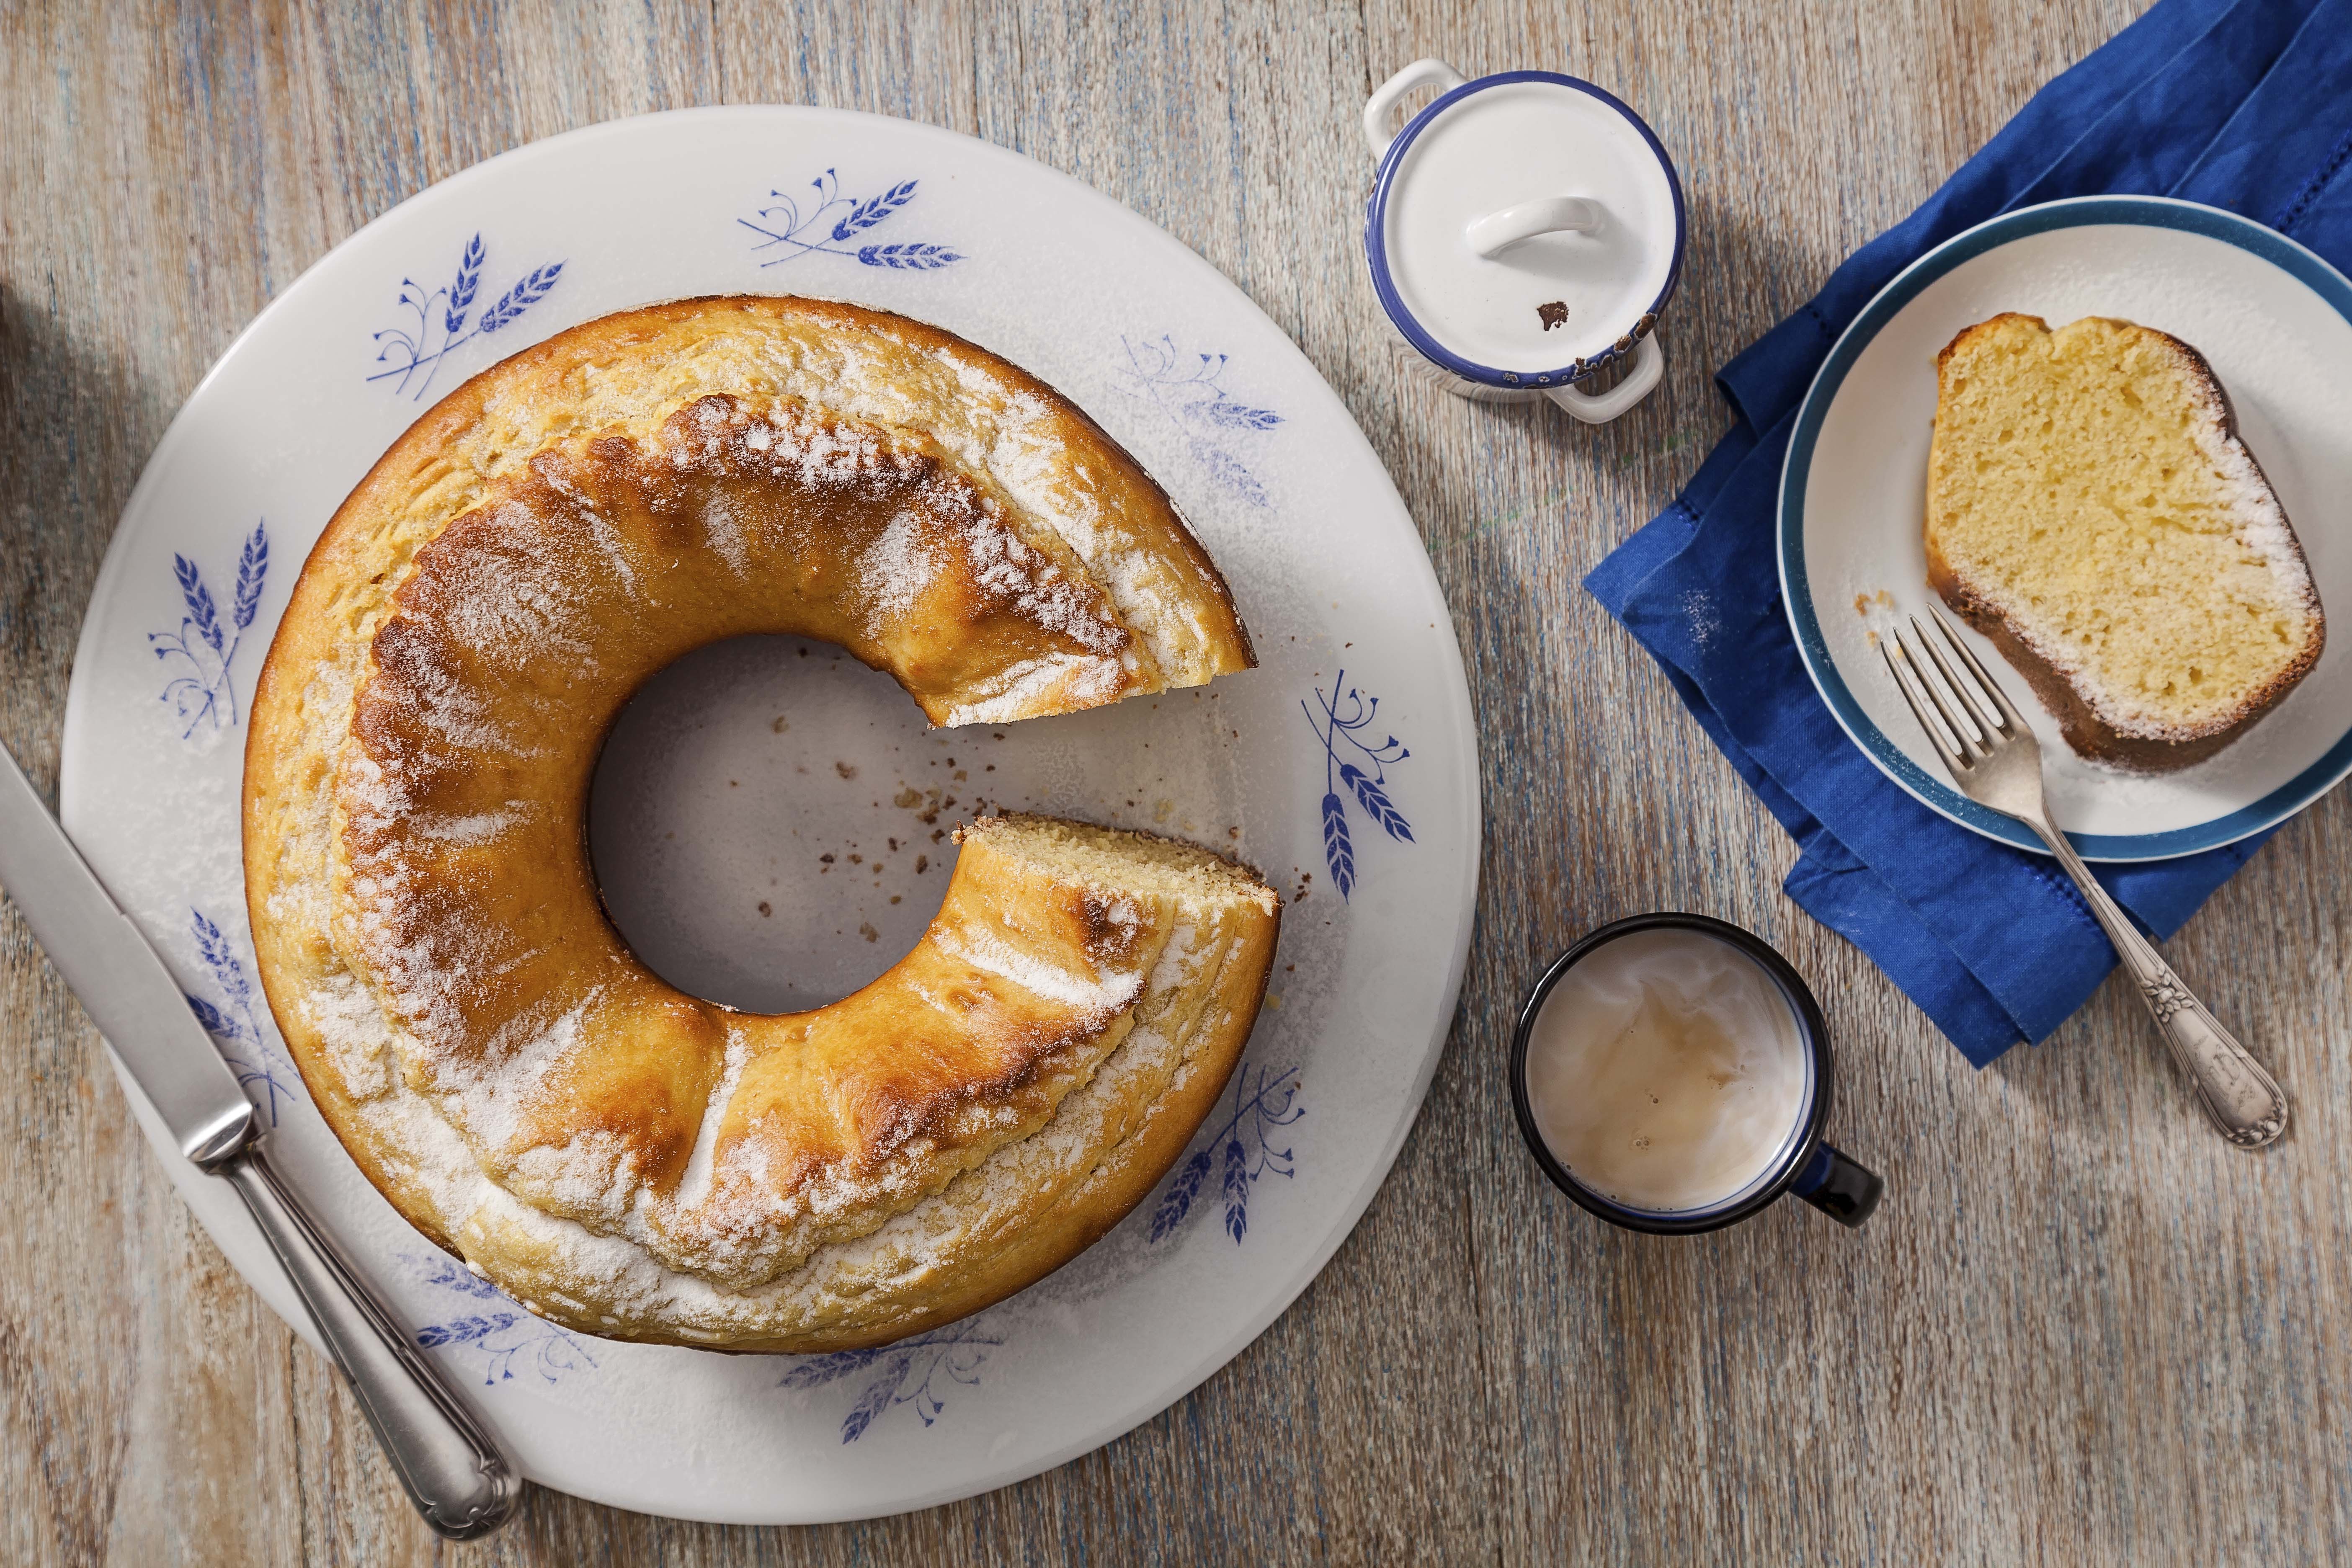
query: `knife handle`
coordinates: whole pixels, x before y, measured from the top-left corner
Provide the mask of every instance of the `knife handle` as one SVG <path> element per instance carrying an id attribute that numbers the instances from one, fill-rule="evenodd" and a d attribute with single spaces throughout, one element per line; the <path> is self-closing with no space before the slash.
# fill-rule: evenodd
<path id="1" fill-rule="evenodd" d="M 267 1161 L 257 1142 L 215 1170 L 236 1186 L 289 1274 L 415 1506 L 432 1529 L 446 1539 L 465 1540 L 488 1534 L 510 1517 L 521 1496 L 520 1478 L 492 1436 L 406 1336 Z"/>

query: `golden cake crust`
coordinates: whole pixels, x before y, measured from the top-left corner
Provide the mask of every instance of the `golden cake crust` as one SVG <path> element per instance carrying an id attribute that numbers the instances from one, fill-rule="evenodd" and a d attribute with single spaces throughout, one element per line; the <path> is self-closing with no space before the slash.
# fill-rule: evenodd
<path id="1" fill-rule="evenodd" d="M 2200 351 L 2172 335 L 2128 321 L 2089 317 L 2054 333 L 2039 317 L 2007 311 L 1962 331 L 1937 355 L 1938 406 L 1936 439 L 1931 448 L 1925 541 L 1928 584 L 1952 609 L 1995 645 L 2055 718 L 2069 746 L 2084 757 L 2139 772 L 2172 771 L 2207 760 L 2234 742 L 2287 695 L 2316 664 L 2325 644 L 2325 616 L 2301 547 L 2258 462 L 2242 440 L 2228 394 Z M 2168 723 L 2121 717 L 2112 698 L 2068 668 L 2048 639 L 2029 630 L 2017 605 L 1949 557 L 1942 515 L 1964 483 L 1957 478 L 1945 426 L 1960 368 L 1974 352 L 2021 336 L 2046 348 L 2063 335 L 2096 332 L 2130 347 L 2145 345 L 2186 388 L 2196 418 L 2210 430 L 2211 456 L 2231 466 L 2273 515 L 2291 603 L 2304 622 L 2301 639 L 2263 676 L 2217 710 L 2193 721 Z"/>
<path id="2" fill-rule="evenodd" d="M 1034 1281 L 1110 1228 L 1180 1154 L 1245 1043 L 1271 961 L 1278 913 L 1270 889 L 1201 850 L 1179 875 L 1081 873 L 1024 851 L 1023 819 L 992 819 L 966 837 L 940 912 L 912 952 L 869 987 L 815 1012 L 761 1018 L 685 996 L 642 967 L 602 912 L 583 831 L 588 782 L 607 728 L 642 681 L 695 646 L 752 631 L 834 640 L 898 679 L 936 723 L 1004 722 L 1201 681 L 1254 662 L 1223 580 L 1155 484 L 1076 407 L 1014 367 L 936 329 L 859 307 L 765 298 L 683 301 L 588 322 L 499 364 L 449 395 L 389 450 L 331 521 L 299 580 L 254 700 L 244 803 L 247 894 L 264 987 L 314 1100 L 367 1175 L 417 1227 L 541 1313 L 585 1331 L 664 1342 L 793 1352 L 875 1344 L 964 1315 Z"/>

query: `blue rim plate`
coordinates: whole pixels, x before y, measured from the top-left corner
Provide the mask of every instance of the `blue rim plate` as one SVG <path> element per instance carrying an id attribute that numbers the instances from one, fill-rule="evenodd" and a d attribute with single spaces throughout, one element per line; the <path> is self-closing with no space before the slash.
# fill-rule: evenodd
<path id="1" fill-rule="evenodd" d="M 1893 742 L 1858 700 L 1832 657 L 1809 580 L 1805 539 L 1808 496 L 1825 426 L 1863 355 L 1929 288 L 1970 261 L 2033 237 L 2089 226 L 2133 226 L 2215 239 L 2268 264 L 2303 286 L 2352 326 L 2352 282 L 2315 253 L 2264 226 L 2227 211 L 2168 198 L 2108 195 L 2073 198 L 2006 213 L 1947 240 L 1900 273 L 1861 311 L 1834 344 L 1799 409 L 1782 473 L 1777 526 L 1780 584 L 1795 641 L 1809 675 L 1843 729 L 1882 772 L 1931 809 L 1987 837 L 2036 853 L 2048 853 L 2021 824 L 1971 802 Z M 2352 773 L 2352 729 L 2285 781 L 2244 798 L 2221 801 L 2214 816 L 2187 826 L 2141 833 L 2071 833 L 2069 837 L 2085 859 L 2115 862 L 2160 859 L 2217 848 L 2266 829 L 2294 815 Z M 1901 584 L 1913 608 L 1934 600 L 1923 581 Z M 2290 506 L 2308 550 L 2317 519 Z M 2046 721 L 2036 727 L 2046 740 L 2045 759 L 2064 752 Z M 1916 511 L 1889 520 L 1889 527 L 1917 528 Z M 2275 727 L 2290 710 L 2284 705 L 2263 721 Z M 1919 374 L 1931 378 L 1933 367 L 1923 360 Z M 2011 690 L 2023 691 L 2022 678 L 2013 678 Z"/>

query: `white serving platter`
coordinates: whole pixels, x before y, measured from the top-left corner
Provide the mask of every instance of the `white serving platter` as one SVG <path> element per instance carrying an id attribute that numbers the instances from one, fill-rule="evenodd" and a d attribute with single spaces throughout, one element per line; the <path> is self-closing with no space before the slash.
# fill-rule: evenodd
<path id="1" fill-rule="evenodd" d="M 1348 411 L 1284 333 L 1192 250 L 1108 198 L 1021 156 L 938 129 L 837 110 L 750 107 L 676 112 L 586 129 L 498 157 L 418 195 L 333 249 L 236 339 L 170 426 L 131 498 L 89 606 L 68 702 L 60 791 L 63 819 L 106 884 L 160 948 L 274 1124 L 274 1154 L 541 1484 L 630 1509 L 717 1521 L 803 1522 L 866 1517 L 944 1502 L 1027 1477 L 1112 1440 L 1186 1394 L 1238 1352 L 1299 1294 L 1349 1233 L 1389 1169 L 1423 1099 L 1452 1018 L 1471 928 L 1480 833 L 1475 732 L 1454 632 L 1416 530 Z M 632 1346 L 562 1331 L 521 1311 L 414 1233 L 363 1180 L 308 1102 L 257 986 L 241 886 L 237 819 L 246 703 L 295 575 L 327 517 L 382 451 L 439 396 L 506 354 L 580 321 L 654 300 L 730 292 L 800 292 L 890 309 L 943 325 L 1034 371 L 1080 403 L 1168 487 L 1232 582 L 1263 664 L 1212 688 L 1026 725 L 929 732 L 902 692 L 826 647 L 778 639 L 723 645 L 673 667 L 625 715 L 600 773 L 593 837 L 616 914 L 671 978 L 725 1001 L 796 1007 L 847 993 L 907 949 L 937 905 L 954 846 L 929 838 L 979 805 L 1032 807 L 1194 837 L 1259 865 L 1289 900 L 1273 988 L 1232 1089 L 1172 1177 L 1106 1240 L 1040 1286 L 960 1324 L 885 1350 L 799 1359 Z M 179 1189 L 240 1272 L 307 1337 L 297 1300 L 231 1191 L 183 1163 L 127 1081 L 133 1108 Z"/>

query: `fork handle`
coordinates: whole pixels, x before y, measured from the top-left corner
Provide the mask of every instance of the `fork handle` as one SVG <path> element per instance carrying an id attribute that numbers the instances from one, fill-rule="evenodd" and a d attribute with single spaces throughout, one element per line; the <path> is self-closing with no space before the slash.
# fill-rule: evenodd
<path id="1" fill-rule="evenodd" d="M 2231 1144 L 2249 1149 L 2263 1147 L 2282 1136 L 2287 1118 L 2287 1100 L 2276 1082 L 2198 999 L 2093 876 L 2064 837 L 2050 824 L 2028 816 L 2027 822 L 2068 871 L 2134 979 L 2151 1016 L 2174 1058 L 2189 1075 L 2207 1117 Z"/>

